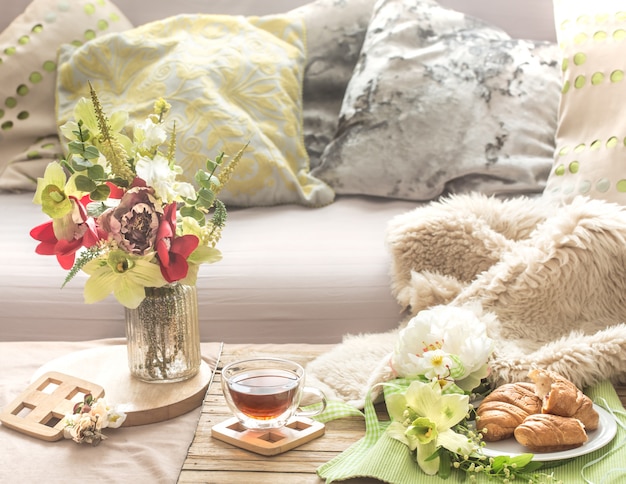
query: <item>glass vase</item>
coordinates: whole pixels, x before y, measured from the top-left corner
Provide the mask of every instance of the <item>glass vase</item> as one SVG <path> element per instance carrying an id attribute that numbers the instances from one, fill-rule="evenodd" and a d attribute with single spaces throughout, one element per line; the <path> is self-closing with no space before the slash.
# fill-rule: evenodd
<path id="1" fill-rule="evenodd" d="M 178 382 L 191 378 L 199 371 L 201 360 L 198 319 L 198 309 L 196 287 L 175 283 L 159 288 L 145 288 L 146 296 L 137 309 L 126 309 L 126 323 L 128 362 L 131 375 L 143 381 L 154 383 Z"/>

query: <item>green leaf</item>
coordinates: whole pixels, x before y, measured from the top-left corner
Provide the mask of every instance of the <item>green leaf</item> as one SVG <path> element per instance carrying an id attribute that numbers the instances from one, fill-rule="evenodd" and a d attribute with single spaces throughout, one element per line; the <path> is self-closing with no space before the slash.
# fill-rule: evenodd
<path id="1" fill-rule="evenodd" d="M 515 464 L 519 467 L 523 467 L 530 463 L 531 462 L 534 455 L 530 453 L 524 453 L 526 454 L 521 454 L 517 456 L 510 458 L 510 464 Z"/>
<path id="2" fill-rule="evenodd" d="M 68 149 L 69 153 L 82 155 L 82 154 L 84 150 L 84 143 L 80 141 L 72 141 L 68 143 Z"/>
<path id="3" fill-rule="evenodd" d="M 203 225 L 205 221 L 205 216 L 203 212 L 195 208 L 196 207 L 186 205 L 186 206 L 181 207 L 180 212 L 181 216 L 194 218 L 196 220 Z"/>
<path id="4" fill-rule="evenodd" d="M 545 466 L 543 462 L 531 461 L 530 463 L 526 464 L 523 468 L 525 472 L 533 472 L 541 468 L 544 468 Z"/>
<path id="5" fill-rule="evenodd" d="M 211 189 L 201 188 L 198 192 L 198 202 L 200 206 L 206 207 L 210 207 L 214 203 L 215 199 L 215 194 Z"/>
<path id="6" fill-rule="evenodd" d="M 88 192 L 90 193 L 96 190 L 97 186 L 93 180 L 86 176 L 82 175 L 78 175 L 75 179 L 75 183 L 76 187 L 79 191 Z"/>
<path id="7" fill-rule="evenodd" d="M 100 202 L 91 202 L 87 205 L 86 209 L 89 216 L 92 217 L 96 218 L 106 211 L 109 207 L 104 203 Z"/>
<path id="8" fill-rule="evenodd" d="M 94 166 L 92 162 L 81 157 L 73 157 L 72 160 L 72 167 L 77 171 L 83 171 L 87 170 L 93 166 Z"/>
<path id="9" fill-rule="evenodd" d="M 210 179 L 211 175 L 208 173 L 204 171 L 200 170 L 198 170 L 195 175 L 195 179 L 200 186 L 203 186 L 210 181 Z"/>
<path id="10" fill-rule="evenodd" d="M 122 178 L 118 177 L 115 177 L 108 180 L 109 181 L 115 185 L 122 188 L 128 188 L 130 185 L 128 181 Z"/>
<path id="11" fill-rule="evenodd" d="M 89 159 L 95 159 L 99 158 L 100 154 L 99 150 L 94 146 L 87 146 L 84 151 L 83 154 L 84 158 Z"/>
<path id="12" fill-rule="evenodd" d="M 104 168 L 100 165 L 95 164 L 91 166 L 88 170 L 88 176 L 93 180 L 101 180 L 105 178 L 105 173 Z"/>
<path id="13" fill-rule="evenodd" d="M 110 194 L 110 189 L 108 185 L 104 184 L 100 184 L 94 189 L 96 190 L 91 191 L 90 195 L 91 199 L 96 201 L 101 200 L 107 200 Z"/>
<path id="14" fill-rule="evenodd" d="M 499 471 L 501 470 L 509 463 L 510 457 L 506 456 L 497 456 L 493 458 L 493 462 L 491 466 L 494 471 Z"/>
<path id="15" fill-rule="evenodd" d="M 218 168 L 218 163 L 215 161 L 208 159 L 206 163 L 207 170 L 210 174 L 211 173 Z"/>

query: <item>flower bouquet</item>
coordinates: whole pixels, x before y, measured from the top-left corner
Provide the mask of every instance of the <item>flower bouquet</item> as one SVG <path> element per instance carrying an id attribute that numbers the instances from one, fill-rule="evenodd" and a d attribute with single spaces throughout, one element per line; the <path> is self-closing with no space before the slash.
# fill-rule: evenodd
<path id="1" fill-rule="evenodd" d="M 61 131 L 68 140 L 68 158 L 48 165 L 43 178 L 38 179 L 34 201 L 50 219 L 31 230 L 30 235 L 39 242 L 35 252 L 44 255 L 55 255 L 62 268 L 69 271 L 64 285 L 82 270 L 90 276 L 85 285 L 84 296 L 86 304 L 100 301 L 112 293 L 121 304 L 128 308 L 137 308 L 146 296 L 145 289 L 161 287 L 179 281 L 195 286 L 199 264 L 219 261 L 222 255 L 216 247 L 226 221 L 226 207 L 216 196 L 232 174 L 243 152 L 243 148 L 228 165 L 223 152 L 214 160 L 207 160 L 206 170 L 199 170 L 195 176 L 198 188 L 176 179 L 183 169 L 175 162 L 175 125 L 169 140 L 163 122 L 170 106 L 164 99 L 158 99 L 154 105 L 154 112 L 127 134 L 128 116 L 127 112 L 115 112 L 108 118 L 104 113 L 95 90 L 90 84 L 91 99 L 81 98 L 74 110 L 74 119 L 61 127 Z"/>
<path id="2" fill-rule="evenodd" d="M 34 200 L 51 219 L 30 230 L 30 235 L 40 243 L 35 247 L 38 254 L 55 256 L 63 269 L 69 270 L 63 287 L 81 270 L 89 276 L 84 285 L 84 301 L 92 304 L 112 294 L 126 309 L 127 343 L 130 373 L 145 381 L 181 381 L 196 374 L 201 364 L 197 310 L 196 281 L 200 264 L 218 262 L 222 255 L 216 247 L 226 222 L 226 206 L 216 197 L 230 178 L 245 149 L 245 145 L 229 163 L 223 152 L 195 174 L 195 185 L 177 180 L 183 169 L 175 163 L 176 125 L 169 136 L 164 127 L 164 119 L 171 106 L 163 99 L 156 100 L 152 115 L 131 127 L 127 112 L 115 112 L 109 118 L 104 112 L 96 92 L 90 84 L 90 98 L 82 98 L 74 108 L 74 118 L 59 129 L 69 141 L 66 159 L 50 163 L 38 181 Z"/>
<path id="3" fill-rule="evenodd" d="M 395 348 L 379 378 L 383 381 L 373 386 L 365 403 L 366 433 L 365 437 L 343 453 L 318 469 L 318 474 L 328 482 L 359 476 L 375 477 L 385 482 L 423 482 L 417 475 L 476 479 L 483 477 L 485 481 L 497 480 L 509 482 L 515 479 L 527 482 L 554 482 L 551 476 L 538 471 L 542 464 L 533 461 L 533 454 L 491 457 L 484 456 L 481 428 L 472 403 L 491 391 L 485 380 L 489 372 L 488 362 L 495 344 L 487 335 L 486 326 L 488 316 L 483 315 L 479 319 L 474 308 L 464 307 L 437 306 L 418 313 L 399 334 Z M 379 421 L 372 402 L 377 391 L 382 393 L 390 421 Z M 355 409 L 343 408 L 334 408 L 335 416 L 353 416 Z"/>
<path id="4" fill-rule="evenodd" d="M 88 443 L 95 446 L 107 438 L 101 431 L 105 428 L 120 428 L 126 419 L 126 415 L 119 407 L 108 404 L 103 397 L 96 399 L 90 394 L 86 394 L 82 402 L 75 404 L 72 412 L 64 416 L 63 420 L 64 426 L 64 438 L 72 440 L 79 444 Z"/>

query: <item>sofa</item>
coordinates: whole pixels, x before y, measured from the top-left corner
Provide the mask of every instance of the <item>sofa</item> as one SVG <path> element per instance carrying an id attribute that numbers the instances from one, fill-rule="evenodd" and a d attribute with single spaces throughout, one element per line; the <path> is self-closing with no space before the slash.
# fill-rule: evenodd
<path id="1" fill-rule="evenodd" d="M 218 143 L 197 142 L 192 133 L 182 133 L 180 158 L 213 157 L 231 135 L 229 154 L 250 136 L 252 150 L 235 191 L 227 192 L 228 221 L 219 245 L 224 259 L 200 269 L 198 284 L 200 329 L 203 358 L 214 363 L 220 342 L 240 343 L 237 358 L 280 343 L 283 354 L 297 355 L 304 343 L 327 343 L 327 356 L 346 342 L 362 353 L 359 336 L 393 343 L 389 336 L 407 316 L 393 291 L 388 233 L 391 221 L 452 194 L 476 193 L 504 200 L 554 196 L 575 191 L 570 182 L 582 173 L 570 156 L 600 156 L 592 167 L 624 158 L 626 147 L 615 89 L 622 89 L 623 67 L 609 70 L 610 84 L 595 72 L 587 78 L 594 94 L 610 85 L 609 98 L 594 98 L 583 112 L 562 105 L 563 73 L 582 68 L 563 65 L 555 27 L 554 3 L 546 0 L 264 0 L 112 0 L 15 0 L 3 3 L 0 24 L 0 196 L 3 217 L 0 236 L 0 363 L 6 372 L 0 384 L 0 408 L 12 401 L 45 365 L 74 352 L 124 345 L 124 309 L 113 297 L 92 305 L 83 303 L 84 274 L 79 274 L 62 289 L 66 273 L 53 258 L 37 255 L 29 230 L 47 218 L 33 202 L 36 178 L 42 176 L 46 165 L 66 153 L 59 129 L 89 79 L 95 82 L 106 106 L 132 109 L 161 82 L 193 65 L 200 81 L 212 78 L 212 90 L 203 92 L 193 83 L 188 94 L 172 103 L 181 130 L 193 122 L 216 123 L 218 108 L 226 105 Z M 201 407 L 184 415 L 160 423 L 112 430 L 109 440 L 96 450 L 67 441 L 49 444 L 0 426 L 0 482 L 176 482 L 198 424 Z M 195 118 L 194 102 L 204 107 L 211 94 L 231 84 L 214 84 L 228 70 L 219 63 L 225 61 L 261 82 L 280 65 L 282 74 L 291 79 L 290 90 L 278 89 L 244 106 L 218 103 Z M 280 108 L 277 116 L 249 123 L 251 112 L 268 105 Z M 222 39 L 204 37 L 208 25 L 213 29 L 231 26 Z M 604 174 L 595 186 L 597 199 L 609 194 Z M 586 78 L 574 77 L 572 91 L 582 93 Z M 574 2 L 570 4 L 606 7 L 605 0 Z M 588 134 L 593 127 L 608 129 L 606 137 Z M 338 369 L 348 379 L 356 363 Z M 207 55 L 218 43 L 226 54 Z M 236 95 L 245 87 L 235 76 Z M 434 246 L 429 263 L 436 262 L 438 248 Z M 172 102 L 173 89 L 162 92 Z M 237 38 L 235 27 L 247 33 Z M 610 476 L 621 479 L 620 468 Z M 589 107 L 602 108 L 592 116 Z"/>
<path id="2" fill-rule="evenodd" d="M 189 23 L 201 14 L 234 16 L 266 31 L 274 18 L 302 21 L 305 34 L 300 54 L 301 84 L 289 104 L 294 122 L 284 131 L 271 122 L 258 123 L 250 145 L 275 137 L 272 147 L 280 151 L 282 141 L 291 144 L 297 157 L 272 160 L 276 175 L 260 182 L 262 195 L 227 193 L 228 220 L 219 246 L 224 260 L 200 268 L 198 288 L 201 341 L 273 343 L 339 343 L 346 334 L 385 332 L 397 326 L 404 315 L 391 293 L 385 232 L 388 222 L 395 216 L 451 193 L 479 192 L 498 197 L 541 195 L 551 169 L 559 99 L 560 65 L 550 1 L 504 2 L 493 0 L 425 0 L 432 12 L 403 12 L 398 3 L 396 14 L 370 19 L 377 2 L 365 0 L 170 2 L 164 1 L 100 2 L 88 16 L 85 1 L 54 12 L 54 2 L 20 0 L 4 6 L 0 24 L 2 117 L 0 121 L 0 199 L 4 219 L 0 239 L 0 341 L 58 340 L 73 341 L 125 336 L 124 308 L 112 298 L 92 305 L 83 303 L 83 273 L 61 289 L 66 274 L 54 258 L 37 255 L 29 230 L 47 218 L 32 201 L 36 176 L 41 176 L 46 163 L 63 155 L 64 147 L 57 128 L 70 111 L 80 90 L 71 87 L 100 74 L 100 92 L 107 103 L 134 101 L 121 93 L 132 83 L 109 90 L 117 80 L 78 64 L 78 51 L 101 42 L 92 52 L 121 56 L 109 43 L 126 32 L 184 12 Z M 426 15 L 432 31 L 419 34 L 420 51 L 411 52 L 411 37 L 401 31 L 420 15 Z M 23 82 L 24 72 L 12 72 L 49 58 L 58 62 L 38 81 Z M 43 35 L 53 30 L 51 16 L 66 27 L 49 39 L 15 35 L 29 23 L 43 26 Z M 418 56 L 440 57 L 441 63 L 422 70 L 415 63 Z M 27 121 L 8 121 L 28 102 Z M 369 77 L 384 65 L 387 73 L 379 78 L 376 91 Z M 400 61 L 394 64 L 393 42 L 409 42 L 400 48 Z M 218 146 L 193 147 L 204 156 L 212 156 Z M 166 64 L 145 66 L 144 76 L 163 68 Z M 481 60 L 484 70 L 468 64 L 472 55 Z M 375 37 L 387 27 L 397 38 Z M 283 181 L 284 167 L 293 178 Z M 19 87 L 25 84 L 29 94 L 20 94 Z M 98 15 L 106 11 L 106 25 Z M 72 35 L 85 35 L 72 43 Z"/>

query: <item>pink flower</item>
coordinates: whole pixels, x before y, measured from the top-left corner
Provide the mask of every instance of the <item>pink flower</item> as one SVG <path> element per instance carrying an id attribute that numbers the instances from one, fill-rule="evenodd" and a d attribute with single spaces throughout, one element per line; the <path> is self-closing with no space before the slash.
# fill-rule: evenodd
<path id="1" fill-rule="evenodd" d="M 188 272 L 188 264 L 187 259 L 192 252 L 196 249 L 199 243 L 198 237 L 190 234 L 176 237 L 176 204 L 172 203 L 165 207 L 162 220 L 157 233 L 156 249 L 160 262 L 161 273 L 166 280 L 171 283 L 182 279 L 186 277 Z"/>
<path id="2" fill-rule="evenodd" d="M 154 190 L 148 187 L 134 186 L 123 195 L 118 206 L 107 210 L 98 219 L 98 224 L 102 230 L 106 231 L 111 239 L 117 242 L 119 248 L 129 253 L 143 255 L 154 249 L 157 232 L 163 211 L 161 204 L 154 196 Z"/>

